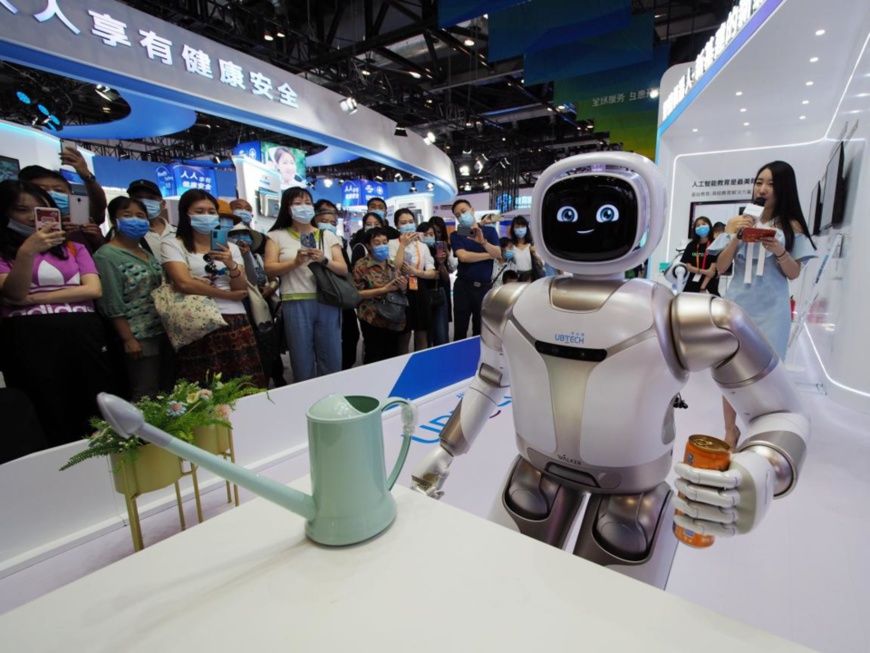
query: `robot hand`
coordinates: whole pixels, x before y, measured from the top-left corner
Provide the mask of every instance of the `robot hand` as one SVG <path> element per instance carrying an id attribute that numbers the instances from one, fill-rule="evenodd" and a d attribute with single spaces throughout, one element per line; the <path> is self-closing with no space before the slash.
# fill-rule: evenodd
<path id="1" fill-rule="evenodd" d="M 454 457 L 442 447 L 438 446 L 421 461 L 412 474 L 413 482 L 411 488 L 415 491 L 425 494 L 436 499 L 440 499 L 444 493 L 441 489 L 449 473 L 449 469 Z"/>
<path id="2" fill-rule="evenodd" d="M 728 470 L 723 472 L 696 468 L 683 463 L 675 464 L 675 470 L 679 477 L 674 484 L 684 498 L 674 497 L 673 502 L 675 508 L 685 514 L 675 516 L 675 521 L 678 525 L 701 534 L 720 536 L 731 536 L 748 532 L 756 526 L 764 516 L 774 496 L 775 471 L 766 458 L 750 451 L 744 451 L 733 455 Z"/>

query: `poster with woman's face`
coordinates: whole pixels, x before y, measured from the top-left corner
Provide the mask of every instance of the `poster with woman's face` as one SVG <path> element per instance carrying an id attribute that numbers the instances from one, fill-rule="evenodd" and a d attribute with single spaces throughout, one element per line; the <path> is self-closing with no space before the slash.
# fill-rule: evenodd
<path id="1" fill-rule="evenodd" d="M 277 170 L 281 177 L 281 191 L 293 187 L 301 187 L 306 185 L 306 167 L 305 162 L 306 154 L 304 150 L 283 146 L 264 144 L 263 151 L 265 159 L 264 163 L 271 164 Z"/>

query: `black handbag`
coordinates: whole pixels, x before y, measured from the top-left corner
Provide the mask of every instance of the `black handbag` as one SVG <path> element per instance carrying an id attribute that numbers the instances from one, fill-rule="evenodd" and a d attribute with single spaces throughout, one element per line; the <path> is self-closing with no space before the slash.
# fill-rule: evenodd
<path id="1" fill-rule="evenodd" d="M 409 304 L 407 297 L 402 292 L 390 291 L 385 294 L 382 298 L 375 303 L 375 308 L 378 315 L 387 321 L 393 323 L 400 323 L 405 316 L 405 312 Z"/>
<path id="2" fill-rule="evenodd" d="M 307 268 L 313 273 L 317 289 L 317 301 L 325 305 L 334 306 L 344 309 L 353 309 L 357 307 L 361 300 L 359 292 L 349 280 L 332 272 L 319 261 L 310 263 Z"/>

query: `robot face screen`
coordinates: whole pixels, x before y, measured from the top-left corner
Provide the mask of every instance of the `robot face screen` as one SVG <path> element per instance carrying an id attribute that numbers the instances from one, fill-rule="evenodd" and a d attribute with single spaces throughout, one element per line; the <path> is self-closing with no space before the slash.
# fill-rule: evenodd
<path id="1" fill-rule="evenodd" d="M 589 175 L 578 177 L 570 177 L 556 183 L 547 192 L 543 201 L 541 226 L 545 244 L 550 252 L 563 259 L 581 262 L 592 262 L 618 259 L 630 251 L 635 241 L 638 218 L 638 204 L 635 192 L 630 183 L 617 177 L 606 175 Z"/>

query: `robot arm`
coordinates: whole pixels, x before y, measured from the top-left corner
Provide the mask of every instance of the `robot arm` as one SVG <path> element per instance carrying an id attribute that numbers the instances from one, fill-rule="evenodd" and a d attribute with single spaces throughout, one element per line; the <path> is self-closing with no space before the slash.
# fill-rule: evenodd
<path id="1" fill-rule="evenodd" d="M 676 518 L 681 525 L 700 533 L 727 535 L 748 532 L 761 520 L 773 498 L 785 497 L 795 486 L 805 457 L 809 430 L 809 419 L 786 369 L 756 326 L 737 304 L 704 295 L 684 294 L 676 298 L 672 306 L 672 326 L 677 352 L 682 363 L 690 372 L 712 367 L 713 377 L 734 409 L 745 418 L 749 425 L 748 437 L 740 444 L 728 470 L 724 472 L 700 470 L 678 462 L 675 469 L 681 478 L 675 483 L 686 499 L 675 499 L 675 506 L 685 514 Z"/>
<path id="2" fill-rule="evenodd" d="M 440 499 L 443 494 L 441 490 L 454 457 L 467 452 L 503 397 L 505 389 L 510 385 L 509 376 L 502 352 L 502 333 L 516 299 L 525 288 L 526 284 L 508 284 L 487 295 L 482 311 L 481 355 L 476 375 L 461 401 L 440 433 L 440 445 L 414 469 L 412 489 Z"/>

